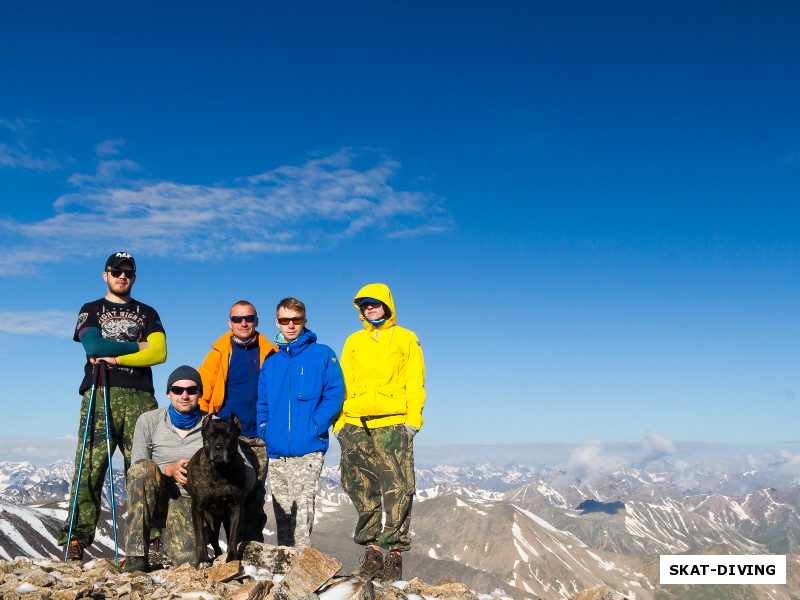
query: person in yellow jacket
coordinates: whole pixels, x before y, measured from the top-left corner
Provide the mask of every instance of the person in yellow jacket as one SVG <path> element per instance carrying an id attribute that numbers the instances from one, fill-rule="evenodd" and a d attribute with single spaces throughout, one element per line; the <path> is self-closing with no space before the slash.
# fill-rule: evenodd
<path id="1" fill-rule="evenodd" d="M 360 566 L 353 574 L 367 578 L 380 578 L 386 582 L 402 579 L 402 552 L 411 549 L 410 518 L 415 488 L 413 438 L 423 424 L 422 412 L 425 400 L 425 367 L 420 343 L 414 332 L 397 325 L 395 306 L 390 290 L 384 283 L 364 285 L 352 301 L 360 313 L 363 329 L 347 337 L 340 360 L 346 387 L 344 406 L 333 428 L 341 445 L 341 476 L 343 489 L 348 493 L 359 515 L 353 541 L 366 547 Z M 384 560 L 381 548 L 388 551 Z"/>
<path id="2" fill-rule="evenodd" d="M 257 469 L 257 483 L 246 498 L 245 511 L 240 530 L 240 540 L 263 542 L 263 530 L 267 521 L 264 505 L 268 460 L 264 442 L 259 436 L 257 418 L 258 383 L 261 366 L 266 359 L 277 352 L 277 347 L 256 330 L 258 319 L 256 308 L 248 300 L 239 300 L 230 307 L 228 323 L 230 329 L 217 340 L 198 369 L 202 379 L 202 395 L 199 401 L 199 409 L 229 420 L 234 413 L 239 419 L 242 426 L 241 440 L 248 449 L 247 458 Z"/>

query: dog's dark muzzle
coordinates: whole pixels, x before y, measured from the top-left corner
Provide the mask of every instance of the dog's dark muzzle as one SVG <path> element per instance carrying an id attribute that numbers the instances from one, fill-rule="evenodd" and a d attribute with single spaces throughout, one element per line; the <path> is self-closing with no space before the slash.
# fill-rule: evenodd
<path id="1" fill-rule="evenodd" d="M 232 455 L 230 450 L 227 446 L 219 445 L 207 449 L 208 458 L 213 463 L 217 464 L 230 462 Z"/>

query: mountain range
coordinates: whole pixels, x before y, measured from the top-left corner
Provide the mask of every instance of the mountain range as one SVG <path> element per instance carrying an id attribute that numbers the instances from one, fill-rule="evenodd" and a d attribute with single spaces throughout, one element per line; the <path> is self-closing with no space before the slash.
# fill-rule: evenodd
<path id="1" fill-rule="evenodd" d="M 405 570 L 427 581 L 461 581 L 480 594 L 500 589 L 514 598 L 562 599 L 594 585 L 605 584 L 636 600 L 720 598 L 788 599 L 800 598 L 800 488 L 779 469 L 724 471 L 660 464 L 658 468 L 630 467 L 583 479 L 572 477 L 564 467 L 485 463 L 469 465 L 422 465 L 416 472 L 417 489 L 412 522 L 413 550 L 405 555 Z M 8 560 L 20 556 L 61 557 L 53 532 L 68 515 L 68 495 L 73 466 L 66 461 L 39 468 L 25 462 L 0 462 L 0 558 Z M 786 554 L 788 579 L 786 586 L 660 586 L 658 580 L 658 555 L 677 554 Z M 339 484 L 338 464 L 324 468 L 319 487 L 313 544 L 343 562 L 343 569 L 354 569 L 362 549 L 351 541 L 356 512 Z M 95 545 L 87 550 L 87 556 L 114 556 L 114 537 L 110 512 L 103 513 Z M 122 472 L 114 472 L 119 544 L 123 538 L 125 493 Z M 271 512 L 264 541 L 275 543 Z"/>

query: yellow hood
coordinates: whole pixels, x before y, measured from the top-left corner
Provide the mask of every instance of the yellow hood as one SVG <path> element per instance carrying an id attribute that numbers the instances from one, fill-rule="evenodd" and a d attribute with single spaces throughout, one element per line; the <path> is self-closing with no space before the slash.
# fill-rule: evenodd
<path id="1" fill-rule="evenodd" d="M 357 310 L 359 310 L 359 317 L 367 330 L 371 330 L 375 328 L 370 322 L 366 320 L 363 314 L 360 310 L 359 301 L 362 298 L 373 298 L 382 302 L 389 310 L 391 314 L 379 328 L 390 327 L 396 325 L 396 313 L 393 298 L 390 290 L 388 286 L 382 283 L 374 283 L 366 285 L 360 289 L 354 298 L 353 303 Z"/>

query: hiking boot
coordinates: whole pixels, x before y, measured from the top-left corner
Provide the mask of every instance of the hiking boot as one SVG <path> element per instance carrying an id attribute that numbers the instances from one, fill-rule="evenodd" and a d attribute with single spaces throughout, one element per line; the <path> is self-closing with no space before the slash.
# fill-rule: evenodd
<path id="1" fill-rule="evenodd" d="M 78 561 L 82 561 L 83 555 L 83 548 L 78 540 L 72 539 L 69 543 L 66 549 L 66 560 L 70 562 Z"/>
<path id="2" fill-rule="evenodd" d="M 386 555 L 382 580 L 382 582 L 391 583 L 402 579 L 402 557 L 400 552 L 391 551 Z"/>
<path id="3" fill-rule="evenodd" d="M 128 556 L 125 560 L 125 566 L 123 570 L 124 573 L 128 573 L 141 572 L 145 573 L 149 572 L 149 567 L 147 557 L 143 556 Z"/>
<path id="4" fill-rule="evenodd" d="M 364 554 L 360 561 L 360 567 L 353 572 L 352 575 L 369 579 L 382 575 L 384 568 L 384 564 L 383 557 L 380 551 L 368 545 Z"/>

